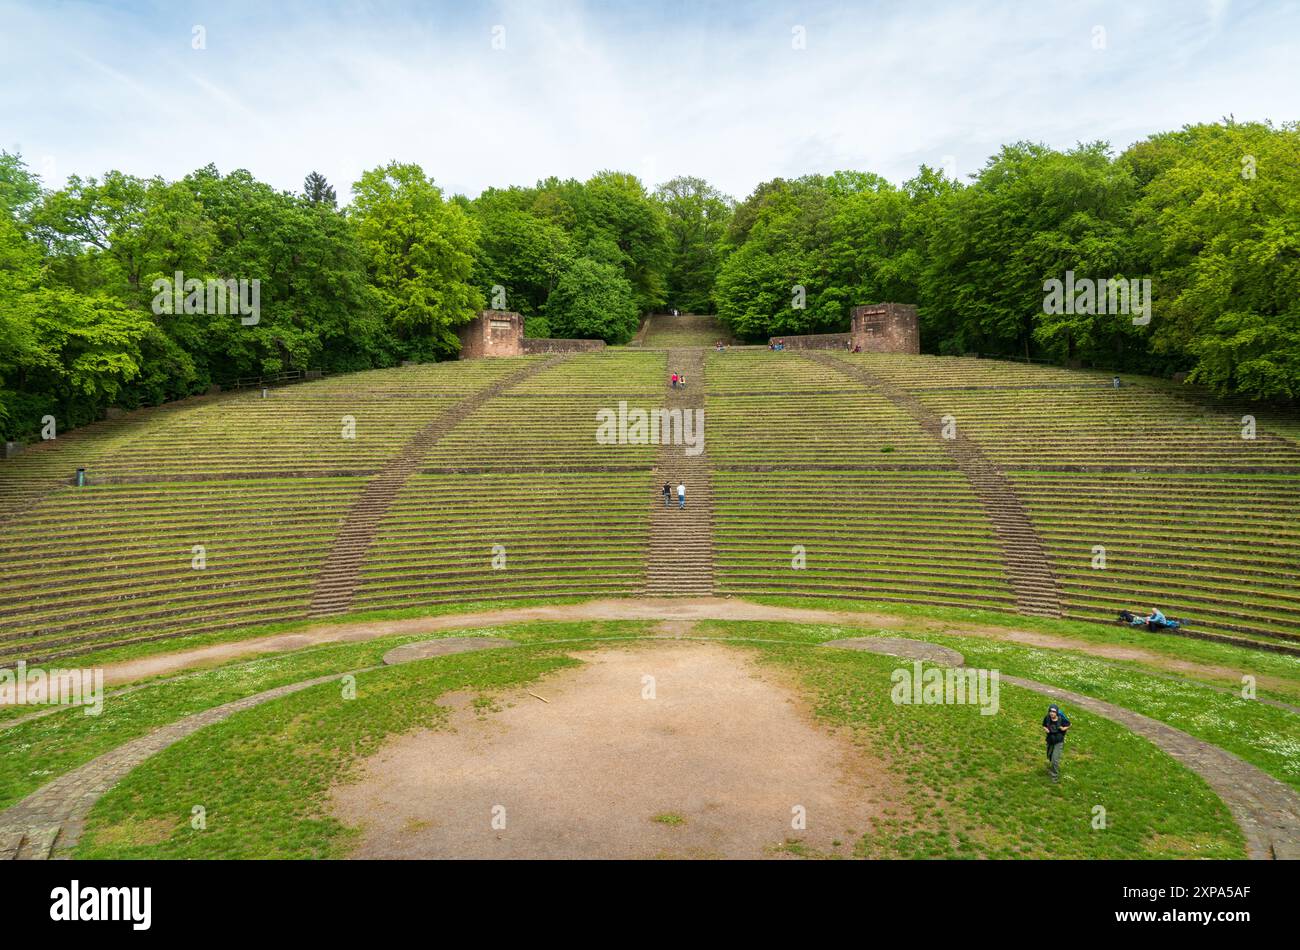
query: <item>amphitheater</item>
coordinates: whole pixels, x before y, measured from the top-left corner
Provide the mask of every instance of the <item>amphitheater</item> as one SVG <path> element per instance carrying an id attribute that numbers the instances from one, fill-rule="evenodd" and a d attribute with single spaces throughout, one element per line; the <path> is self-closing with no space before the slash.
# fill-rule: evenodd
<path id="1" fill-rule="evenodd" d="M 0 855 L 11 857 L 659 856 L 680 857 L 1291 857 L 1300 854 L 1300 419 L 1214 401 L 1163 381 L 986 359 L 713 347 L 722 334 L 708 318 L 655 316 L 631 347 L 409 366 L 195 398 L 76 429 L 0 464 L 0 666 L 102 668 L 108 690 L 101 716 L 0 704 Z M 1001 712 L 889 704 L 890 672 L 911 662 L 1001 670 Z M 704 410 L 704 452 L 690 456 L 681 445 L 598 443 L 596 413 L 616 405 Z M 1078 808 L 1066 827 L 1044 833 L 1040 716 L 1056 698 L 1076 722 L 1059 793 Z M 1132 630 L 1112 622 L 1121 607 L 1188 619 L 1177 635 Z M 496 740 L 504 745 L 479 770 L 455 771 Z M 663 483 L 687 485 L 687 506 L 663 504 Z M 569 764 L 541 788 L 530 783 L 547 762 Z M 1109 801 L 1110 830 L 1096 830 L 1094 804 Z M 628 757 L 664 780 L 636 781 Z M 646 676 L 667 699 L 645 703 Z M 951 730 L 961 754 L 930 738 Z"/>

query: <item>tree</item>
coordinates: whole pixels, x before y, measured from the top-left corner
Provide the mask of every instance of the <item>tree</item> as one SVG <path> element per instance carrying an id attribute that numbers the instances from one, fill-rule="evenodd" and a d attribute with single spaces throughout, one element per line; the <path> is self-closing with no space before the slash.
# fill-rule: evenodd
<path id="1" fill-rule="evenodd" d="M 560 275 L 570 266 L 575 255 L 571 238 L 560 226 L 548 217 L 531 211 L 533 196 L 528 189 L 488 190 L 471 203 L 472 212 L 478 224 L 480 236 L 474 271 L 474 285 L 491 300 L 494 287 L 504 288 L 506 297 L 505 306 L 531 319 L 540 314 Z M 541 329 L 535 320 L 528 325 Z"/>
<path id="2" fill-rule="evenodd" d="M 648 196 L 641 182 L 632 174 L 602 170 L 579 188 L 567 187 L 564 195 L 573 207 L 575 245 L 580 255 L 617 266 L 632 287 L 637 310 L 644 312 L 663 305 L 665 297 L 664 275 L 668 264 L 669 240 L 664 214 L 659 205 Z"/>
<path id="3" fill-rule="evenodd" d="M 0 150 L 0 214 L 20 222 L 25 221 L 27 215 L 41 194 L 41 185 L 37 176 L 29 171 L 19 155 Z"/>
<path id="4" fill-rule="evenodd" d="M 1158 136 L 1125 154 L 1125 163 L 1140 167 L 1150 178 L 1133 214 L 1140 251 L 1152 269 L 1155 294 L 1152 323 L 1157 351 L 1175 361 L 1185 352 L 1195 361 L 1189 378 L 1222 393 L 1239 393 L 1252 398 L 1293 399 L 1300 396 L 1300 125 L 1291 122 L 1277 129 L 1265 122 L 1190 126 L 1173 135 Z"/>
<path id="5" fill-rule="evenodd" d="M 304 195 L 309 203 L 316 205 L 324 204 L 332 208 L 336 207 L 336 193 L 334 188 L 328 184 L 327 180 L 316 171 L 312 171 L 306 178 L 304 184 Z"/>
<path id="6" fill-rule="evenodd" d="M 842 280 L 833 273 L 826 246 L 833 238 L 832 220 L 844 189 L 836 189 L 822 176 L 809 176 L 792 181 L 775 180 L 760 186 L 737 211 L 724 243 L 725 255 L 715 291 L 719 315 L 735 335 L 754 340 L 776 334 L 817 333 L 847 328 L 848 308 Z"/>
<path id="7" fill-rule="evenodd" d="M 713 290 L 720 264 L 719 246 L 731 217 L 734 201 L 698 177 L 681 176 L 665 183 L 656 188 L 655 199 L 663 209 L 669 237 L 669 258 L 665 278 L 668 304 L 685 312 L 714 312 Z"/>
<path id="8" fill-rule="evenodd" d="M 972 349 L 992 354 L 1031 355 L 1036 342 L 1058 357 L 1114 355 L 1124 338 L 1134 336 L 1134 327 L 1129 316 L 1110 314 L 1049 315 L 1044 313 L 1044 282 L 1065 277 L 1067 271 L 1094 281 L 1135 275 L 1125 238 L 1128 210 L 1135 194 L 1131 175 L 1111 161 L 1106 143 L 1084 144 L 1064 154 L 1030 142 L 1006 146 L 984 166 L 971 186 L 952 192 L 934 204 L 919 292 L 926 332 L 950 353 Z"/>
<path id="9" fill-rule="evenodd" d="M 562 338 L 602 339 L 611 344 L 625 343 L 635 335 L 639 322 L 634 290 L 614 265 L 579 257 L 560 278 L 546 305 L 545 315 L 551 332 Z"/>
<path id="10" fill-rule="evenodd" d="M 373 286 L 377 291 L 386 323 L 399 342 L 399 348 L 406 358 L 423 359 L 456 353 L 459 344 L 454 328 L 469 321 L 484 305 L 483 295 L 471 282 L 479 228 L 457 203 L 444 201 L 441 191 L 418 165 L 394 163 L 366 172 L 353 187 L 353 202 L 349 210 Z"/>

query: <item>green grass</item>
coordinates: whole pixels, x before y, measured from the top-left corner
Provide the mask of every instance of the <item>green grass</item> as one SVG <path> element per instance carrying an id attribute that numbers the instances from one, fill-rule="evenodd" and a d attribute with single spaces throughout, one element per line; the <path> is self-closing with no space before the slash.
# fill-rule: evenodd
<path id="1" fill-rule="evenodd" d="M 531 683 L 547 672 L 578 664 L 555 649 L 491 650 L 384 668 L 357 676 L 357 698 L 345 701 L 337 684 L 326 683 L 240 713 L 172 746 L 134 771 L 98 803 L 76 852 L 78 858 L 324 858 L 344 856 L 356 833 L 327 814 L 328 793 L 334 782 L 345 781 L 362 759 L 375 752 L 386 738 L 420 727 L 437 727 L 447 714 L 432 701 L 446 692 L 464 690 L 492 691 Z M 190 823 L 194 806 L 205 809 L 206 828 L 195 830 Z"/>
<path id="2" fill-rule="evenodd" d="M 982 716 L 975 705 L 895 705 L 890 698 L 890 672 L 903 664 L 899 659 L 850 651 L 801 649 L 790 645 L 763 650 L 766 661 L 797 671 L 815 698 L 815 712 L 826 724 L 849 729 L 890 765 L 901 792 L 856 844 L 855 855 L 872 858 L 1243 858 L 1245 844 L 1226 807 L 1200 779 L 1149 742 L 1108 721 L 1076 713 L 1059 785 L 1052 786 L 1047 776 L 1040 721 L 1047 701 L 1030 691 L 1002 684 L 997 715 Z M 1096 806 L 1105 808 L 1107 827 L 1093 828 Z"/>
<path id="3" fill-rule="evenodd" d="M 905 618 L 953 623 L 952 633 L 961 633 L 960 625 L 967 624 L 1054 635 L 1090 644 L 1140 648 L 1172 661 L 1186 661 L 1211 666 L 1223 666 L 1260 677 L 1267 676 L 1283 681 L 1273 688 L 1260 687 L 1258 695 L 1293 703 L 1300 699 L 1300 657 L 1273 653 L 1194 639 L 1158 635 L 1120 625 L 1034 617 L 988 610 L 871 602 L 867 599 L 828 602 L 814 597 L 782 596 L 753 596 L 744 598 L 750 602 L 782 607 L 890 614 Z M 1205 676 L 1206 680 L 1228 686 L 1240 686 L 1239 675 L 1226 673 L 1221 676 Z M 918 636 L 930 640 L 931 633 L 921 631 Z M 1183 675 L 1197 677 L 1202 675 L 1186 671 Z"/>
<path id="4" fill-rule="evenodd" d="M 698 635 L 726 637 L 752 636 L 760 629 L 762 637 L 808 644 L 855 636 L 909 637 L 953 648 L 964 655 L 968 667 L 999 670 L 1001 674 L 1030 679 L 1106 701 L 1163 722 L 1235 754 L 1300 791 L 1300 716 L 1278 707 L 1222 693 L 1190 681 L 1172 681 L 1135 662 L 1103 660 L 1072 651 L 1045 650 L 981 638 L 902 630 L 871 631 L 836 626 L 734 621 L 703 621 L 695 627 Z"/>
<path id="5" fill-rule="evenodd" d="M 298 651 L 234 660 L 215 668 L 193 671 L 142 683 L 139 688 L 118 696 L 106 695 L 100 716 L 86 716 L 79 708 L 67 707 L 0 732 L 0 809 L 8 806 L 55 778 L 132 739 L 184 717 L 259 692 L 329 674 L 340 674 L 380 664 L 384 653 L 398 645 L 445 636 L 503 636 L 538 643 L 553 641 L 569 644 L 578 639 L 637 636 L 648 632 L 648 623 L 638 621 L 623 622 L 534 624 L 518 627 L 489 627 L 430 634 L 390 636 L 360 643 L 326 644 Z M 4 707 L 9 716 L 29 715 L 33 710 L 28 707 Z"/>
<path id="6" fill-rule="evenodd" d="M 708 625 L 707 634 L 785 641 L 748 644 L 762 660 L 796 672 L 809 691 L 816 714 L 830 726 L 850 728 L 888 763 L 899 790 L 895 803 L 854 847 L 856 855 L 876 857 L 1241 857 L 1244 845 L 1225 808 L 1202 781 L 1150 743 L 1107 721 L 1077 711 L 1062 784 L 1052 787 L 1046 778 L 1039 720 L 1046 702 L 1041 696 L 1003 684 L 997 716 L 980 716 L 975 706 L 896 706 L 889 701 L 890 673 L 901 661 L 871 654 L 809 648 L 836 628 L 737 623 Z M 323 684 L 243 712 L 184 739 L 139 767 L 95 806 L 77 858 L 320 858 L 346 855 L 355 835 L 328 814 L 328 789 L 348 777 L 385 739 L 422 726 L 437 728 L 445 717 L 432 700 L 448 691 L 476 690 L 480 706 L 492 709 L 499 691 L 526 685 L 549 672 L 581 662 L 563 655 L 577 647 L 648 632 L 647 624 L 569 624 L 498 629 L 527 647 L 446 657 L 358 675 L 356 700 L 346 701 L 335 683 Z M 391 646 L 377 642 L 334 649 L 362 651 L 346 658 L 355 665 L 364 651 Z M 1095 804 L 1106 807 L 1109 828 L 1092 828 Z M 190 827 L 193 806 L 206 809 L 206 829 Z M 650 819 L 671 826 L 681 817 L 665 814 Z M 803 853 L 795 839 L 786 850 Z"/>
<path id="7" fill-rule="evenodd" d="M 266 636 L 298 632 L 313 627 L 343 625 L 482 612 L 495 610 L 579 603 L 588 600 L 586 596 L 544 597 L 465 601 L 460 603 L 357 611 L 336 617 L 303 619 L 251 626 L 165 640 L 114 647 L 110 643 L 105 648 L 46 665 L 90 667 L 223 643 L 235 642 Z"/>

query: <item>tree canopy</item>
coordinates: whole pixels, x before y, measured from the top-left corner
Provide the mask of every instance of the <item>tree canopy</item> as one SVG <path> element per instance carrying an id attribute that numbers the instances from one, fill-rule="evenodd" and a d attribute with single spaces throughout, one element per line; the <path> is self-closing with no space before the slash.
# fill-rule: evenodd
<path id="1" fill-rule="evenodd" d="M 201 392 L 215 382 L 288 370 L 347 371 L 457 355 L 457 328 L 485 306 L 522 312 L 528 333 L 628 341 L 644 313 L 661 308 L 715 313 L 742 339 L 846 329 L 853 305 L 888 301 L 916 303 L 927 352 L 1018 356 L 1170 375 L 1180 371 L 1220 393 L 1273 401 L 1300 399 L 1300 125 L 1226 121 L 1156 134 L 1115 155 L 1106 143 L 1084 143 L 1063 151 L 1027 141 L 1006 145 L 963 183 L 925 165 L 899 186 L 865 170 L 772 179 L 738 203 L 701 179 L 683 175 L 651 188 L 627 172 L 604 170 L 586 180 L 547 178 L 530 187 L 489 188 L 477 197 L 449 196 L 416 164 L 394 162 L 362 173 L 341 209 L 332 185 L 313 170 L 298 193 L 279 191 L 243 170 L 198 169 L 176 182 L 110 171 L 43 184 L 19 156 L 0 151 L 0 427 L 5 437 L 31 437 L 48 413 L 65 429 L 97 417 L 109 404 L 130 408 Z M 1150 287 L 1148 321 L 1084 306 L 1049 307 L 1046 290 L 1068 276 L 1103 287 L 1116 282 Z M 203 291 L 256 281 L 260 291 L 258 319 L 171 304 L 154 289 L 180 280 Z"/>

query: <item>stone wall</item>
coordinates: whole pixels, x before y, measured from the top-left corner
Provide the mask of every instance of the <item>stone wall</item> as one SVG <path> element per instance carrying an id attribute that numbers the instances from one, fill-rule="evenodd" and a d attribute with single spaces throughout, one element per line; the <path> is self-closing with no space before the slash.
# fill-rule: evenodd
<path id="1" fill-rule="evenodd" d="M 860 346 L 863 352 L 919 354 L 919 324 L 916 306 L 891 303 L 855 307 L 852 312 L 850 335 L 855 346 Z"/>
<path id="2" fill-rule="evenodd" d="M 459 359 L 470 359 L 538 354 L 588 352 L 604 349 L 606 344 L 601 340 L 545 339 L 524 338 L 524 318 L 517 312 L 485 310 L 457 330 L 461 346 Z"/>
<path id="3" fill-rule="evenodd" d="M 851 335 L 847 333 L 836 333 L 832 334 L 823 334 L 788 336 L 774 336 L 769 339 L 769 345 L 774 344 L 780 340 L 784 342 L 784 348 L 791 350 L 847 350 Z"/>

